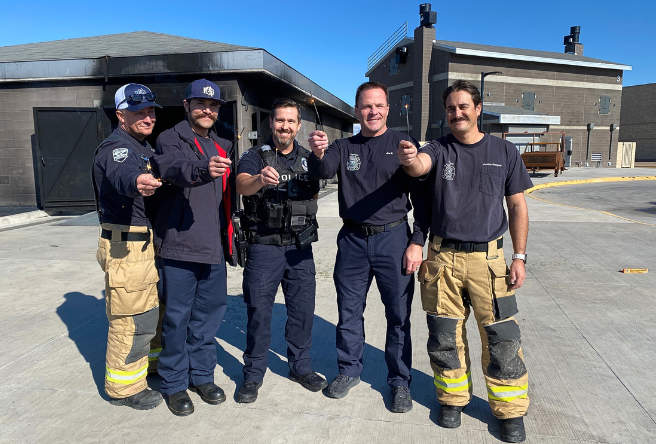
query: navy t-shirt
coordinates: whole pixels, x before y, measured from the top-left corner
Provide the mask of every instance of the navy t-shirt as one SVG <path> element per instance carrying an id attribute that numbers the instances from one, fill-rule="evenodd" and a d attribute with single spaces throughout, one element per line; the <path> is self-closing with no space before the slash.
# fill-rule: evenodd
<path id="1" fill-rule="evenodd" d="M 339 180 L 338 197 L 340 218 L 360 224 L 383 225 L 397 221 L 406 216 L 412 207 L 409 195 L 418 191 L 418 181 L 407 174 L 402 168 L 397 153 L 400 140 L 410 140 L 417 145 L 416 141 L 407 135 L 389 128 L 382 135 L 374 137 L 365 137 L 360 133 L 348 138 L 335 140 L 325 151 L 321 161 L 313 153 L 309 159 L 309 174 L 312 179 L 326 179 L 338 174 Z M 415 225 L 411 242 L 423 244 L 425 240 L 425 233 Z"/>
<path id="2" fill-rule="evenodd" d="M 475 242 L 488 242 L 501 236 L 508 228 L 507 218 L 503 205 L 503 197 L 520 193 L 533 186 L 524 164 L 516 147 L 511 142 L 486 134 L 479 142 L 469 145 L 461 144 L 451 133 L 420 148 L 418 152 L 428 154 L 432 162 L 432 168 L 427 179 L 432 191 L 430 232 L 443 238 Z"/>

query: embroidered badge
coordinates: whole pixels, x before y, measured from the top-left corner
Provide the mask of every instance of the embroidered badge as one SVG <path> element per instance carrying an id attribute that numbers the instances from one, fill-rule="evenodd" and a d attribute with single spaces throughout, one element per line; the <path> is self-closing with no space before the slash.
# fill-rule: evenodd
<path id="1" fill-rule="evenodd" d="M 115 162 L 117 162 L 121 163 L 127 158 L 128 154 L 128 149 L 126 148 L 118 148 L 113 150 L 113 158 Z"/>
<path id="2" fill-rule="evenodd" d="M 350 154 L 349 157 L 347 164 L 347 170 L 351 171 L 355 171 L 359 170 L 361 165 L 361 161 L 358 155 L 356 154 Z"/>
<path id="3" fill-rule="evenodd" d="M 207 86 L 203 88 L 203 93 L 207 95 L 208 96 L 213 97 L 214 95 L 214 90 L 211 86 Z"/>
<path id="4" fill-rule="evenodd" d="M 307 160 L 306 158 L 302 158 L 301 161 L 301 165 L 303 170 L 307 172 L 308 171 L 308 167 Z"/>
<path id="5" fill-rule="evenodd" d="M 141 88 L 137 90 L 133 93 L 137 94 L 141 94 L 143 95 L 147 94 L 147 91 L 145 89 Z"/>
<path id="6" fill-rule="evenodd" d="M 443 178 L 447 180 L 454 180 L 455 174 L 455 166 L 452 162 L 448 162 L 444 167 L 443 172 Z"/>

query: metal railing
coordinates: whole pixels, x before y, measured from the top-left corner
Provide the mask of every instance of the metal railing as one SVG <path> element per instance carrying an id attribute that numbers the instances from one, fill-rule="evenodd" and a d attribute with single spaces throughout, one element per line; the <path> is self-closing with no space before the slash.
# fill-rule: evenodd
<path id="1" fill-rule="evenodd" d="M 383 45 L 376 50 L 367 60 L 368 66 L 367 70 L 370 70 L 388 51 L 405 37 L 407 33 L 408 25 L 407 20 L 403 25 L 394 32 L 391 37 L 388 38 Z"/>

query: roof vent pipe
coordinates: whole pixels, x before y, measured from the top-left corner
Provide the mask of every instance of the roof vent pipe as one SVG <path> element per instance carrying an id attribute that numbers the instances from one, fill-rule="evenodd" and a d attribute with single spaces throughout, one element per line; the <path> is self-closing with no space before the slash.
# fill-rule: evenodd
<path id="1" fill-rule="evenodd" d="M 432 5 L 429 3 L 420 4 L 420 25 L 426 27 L 432 27 L 432 25 L 436 24 L 437 20 L 437 13 L 431 10 Z"/>
<path id="2" fill-rule="evenodd" d="M 574 26 L 570 28 L 570 34 L 572 38 L 572 43 L 579 43 L 580 29 L 582 28 L 579 26 Z"/>

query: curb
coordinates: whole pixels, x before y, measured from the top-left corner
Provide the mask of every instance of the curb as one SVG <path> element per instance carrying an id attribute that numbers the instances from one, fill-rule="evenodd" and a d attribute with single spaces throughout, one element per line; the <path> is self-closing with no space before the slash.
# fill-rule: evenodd
<path id="1" fill-rule="evenodd" d="M 598 178 L 566 181 L 562 181 L 540 184 L 526 190 L 524 193 L 528 194 L 541 189 L 559 186 L 592 183 L 615 182 L 637 181 L 646 180 L 656 180 L 656 176 L 622 176 L 618 177 Z"/>
<path id="2" fill-rule="evenodd" d="M 0 227 L 5 227 L 11 225 L 32 221 L 43 218 L 50 217 L 46 212 L 39 210 L 33 211 L 0 217 Z"/>

